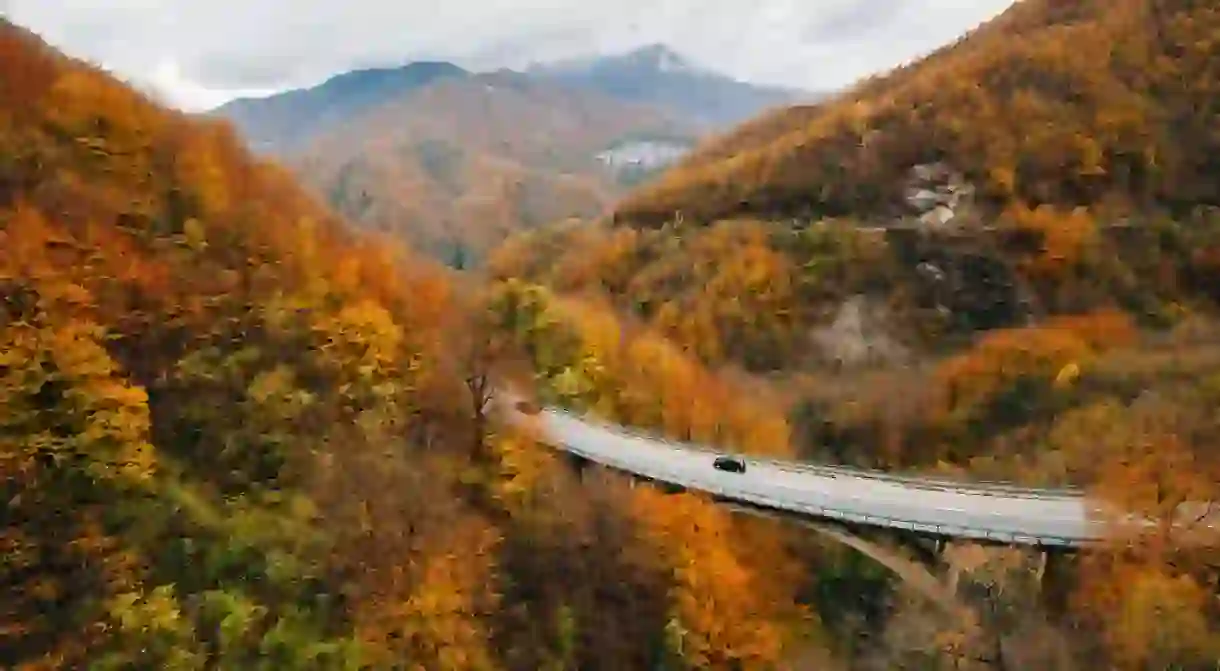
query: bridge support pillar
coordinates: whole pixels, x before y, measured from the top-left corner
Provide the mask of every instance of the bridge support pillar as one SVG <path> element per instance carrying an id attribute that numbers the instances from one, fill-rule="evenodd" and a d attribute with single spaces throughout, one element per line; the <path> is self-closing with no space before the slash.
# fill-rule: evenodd
<path id="1" fill-rule="evenodd" d="M 950 594 L 956 597 L 959 593 L 959 586 L 962 572 L 960 566 L 955 562 L 947 562 L 944 578 L 946 588 Z"/>
<path id="2" fill-rule="evenodd" d="M 897 537 L 899 544 L 912 553 L 924 564 L 931 567 L 939 566 L 947 545 L 946 539 L 935 537 L 926 537 L 913 533 L 899 533 Z"/>
<path id="3" fill-rule="evenodd" d="M 1067 610 L 1067 598 L 1072 580 L 1072 554 L 1059 549 L 1043 549 L 1038 573 L 1037 573 L 1040 598 L 1047 612 L 1056 618 Z"/>
<path id="4" fill-rule="evenodd" d="M 931 540 L 931 549 L 934 558 L 938 559 L 942 557 L 947 546 L 947 542 L 944 538 L 936 537 Z"/>
<path id="5" fill-rule="evenodd" d="M 574 470 L 578 478 L 582 483 L 586 481 L 587 474 L 591 466 L 593 466 L 589 460 L 576 454 L 568 453 L 567 458 L 568 463 Z"/>

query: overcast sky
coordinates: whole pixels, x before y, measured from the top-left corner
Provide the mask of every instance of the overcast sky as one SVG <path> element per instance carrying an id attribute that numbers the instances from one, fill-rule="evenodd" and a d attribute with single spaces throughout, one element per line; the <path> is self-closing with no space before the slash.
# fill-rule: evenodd
<path id="1" fill-rule="evenodd" d="M 1012 0 L 0 0 L 0 11 L 72 55 L 87 58 L 144 87 L 159 92 L 170 103 L 191 110 L 209 108 L 238 95 L 260 94 L 317 83 L 332 74 L 360 67 L 395 65 L 417 59 L 447 59 L 473 69 L 525 66 L 528 62 L 620 51 L 648 43 L 664 43 L 696 62 L 744 80 L 823 90 L 841 87 L 864 75 L 905 62 L 951 40 L 1012 4 Z"/>

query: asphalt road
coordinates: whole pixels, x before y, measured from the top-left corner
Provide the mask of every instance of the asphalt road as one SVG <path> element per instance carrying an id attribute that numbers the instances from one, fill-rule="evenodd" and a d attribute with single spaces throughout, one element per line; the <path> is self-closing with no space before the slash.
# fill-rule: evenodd
<path id="1" fill-rule="evenodd" d="M 882 473 L 802 465 L 789 462 L 746 458 L 746 473 L 728 473 L 713 469 L 712 461 L 723 452 L 647 437 L 617 426 L 599 423 L 561 410 L 545 409 L 531 417 L 509 409 L 510 421 L 536 420 L 547 441 L 569 452 L 606 466 L 740 502 L 820 518 L 914 531 L 946 537 L 980 539 L 1013 544 L 1048 546 L 1076 546 L 1102 539 L 1106 526 L 1079 491 L 953 482 L 942 479 L 888 476 Z"/>

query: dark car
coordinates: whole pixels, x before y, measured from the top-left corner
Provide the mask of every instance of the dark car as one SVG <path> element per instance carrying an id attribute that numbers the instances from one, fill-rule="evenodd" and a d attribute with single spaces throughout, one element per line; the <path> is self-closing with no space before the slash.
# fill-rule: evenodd
<path id="1" fill-rule="evenodd" d="M 521 413 L 529 415 L 535 415 L 540 414 L 541 408 L 536 402 L 528 400 L 523 400 L 515 403 L 516 410 Z"/>
<path id="2" fill-rule="evenodd" d="M 744 473 L 746 470 L 746 465 L 744 460 L 736 457 L 726 456 L 716 457 L 713 465 L 715 469 L 727 472 L 736 473 Z"/>

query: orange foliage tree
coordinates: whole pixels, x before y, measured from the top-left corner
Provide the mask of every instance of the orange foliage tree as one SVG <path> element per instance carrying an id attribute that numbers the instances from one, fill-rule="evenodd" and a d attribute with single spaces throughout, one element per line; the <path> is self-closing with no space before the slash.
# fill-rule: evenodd
<path id="1" fill-rule="evenodd" d="M 792 617 L 794 613 L 784 611 L 784 605 L 764 601 L 753 584 L 759 578 L 743 564 L 731 547 L 732 526 L 728 513 L 710 506 L 692 495 L 668 496 L 649 489 L 637 489 L 631 504 L 648 538 L 673 571 L 672 612 L 668 630 L 671 652 L 676 654 L 684 669 L 770 669 L 782 659 L 785 632 L 782 626 L 785 616 Z"/>
<path id="2" fill-rule="evenodd" d="M 1073 598 L 1076 611 L 1097 630 L 1107 656 L 1119 669 L 1187 667 L 1220 654 L 1220 627 L 1216 623 L 1220 613 L 1211 594 L 1216 584 L 1215 568 L 1220 541 L 1216 537 L 1214 503 L 1220 468 L 1212 454 L 1188 443 L 1184 433 L 1190 419 L 1167 404 L 1151 400 L 1110 419 L 1105 431 L 1094 432 L 1107 437 L 1104 453 L 1098 455 L 1100 474 L 1093 493 L 1102 507 L 1102 519 L 1112 529 L 1107 546 L 1084 556 Z"/>

